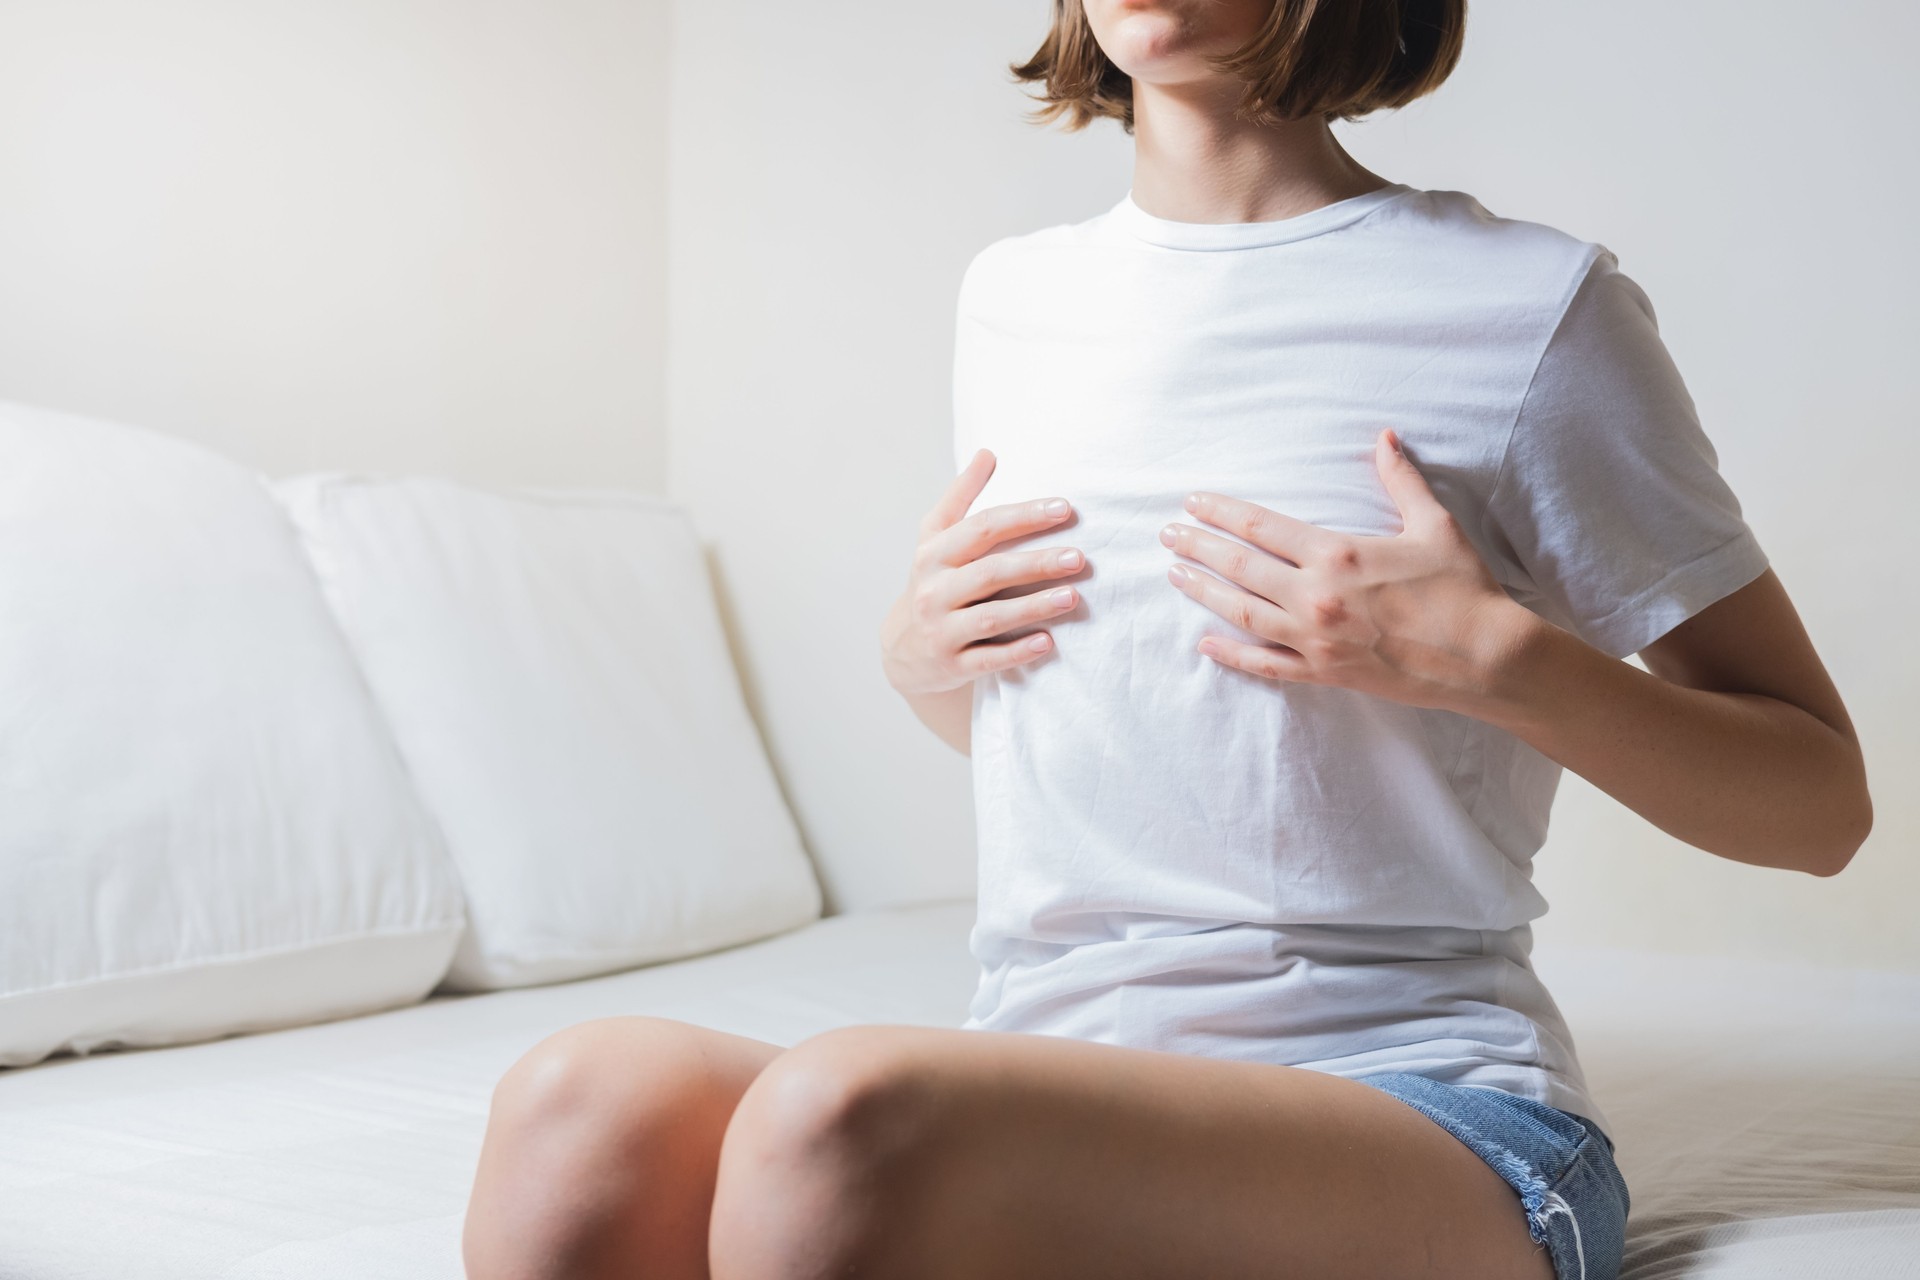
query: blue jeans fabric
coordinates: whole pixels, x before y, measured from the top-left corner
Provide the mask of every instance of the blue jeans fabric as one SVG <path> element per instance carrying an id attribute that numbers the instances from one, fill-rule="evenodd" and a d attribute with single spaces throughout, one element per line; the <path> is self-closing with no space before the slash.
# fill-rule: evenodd
<path id="1" fill-rule="evenodd" d="M 1486 1086 L 1454 1086 L 1411 1073 L 1387 1072 L 1356 1078 L 1396 1097 L 1432 1119 L 1486 1161 L 1519 1195 L 1533 1241 L 1548 1246 L 1557 1280 L 1616 1280 L 1622 1261 L 1630 1200 L 1626 1184 L 1614 1161 L 1612 1140 L 1588 1120 L 1529 1099 Z"/>

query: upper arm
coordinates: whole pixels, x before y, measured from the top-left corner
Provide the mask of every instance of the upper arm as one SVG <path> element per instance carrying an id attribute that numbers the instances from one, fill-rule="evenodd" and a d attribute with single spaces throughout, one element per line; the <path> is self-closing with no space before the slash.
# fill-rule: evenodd
<path id="1" fill-rule="evenodd" d="M 1651 673 L 1674 684 L 1706 691 L 1764 696 L 1795 706 L 1834 730 L 1849 743 L 1858 743 L 1848 713 L 1792 602 L 1776 574 L 1770 568 L 1759 577 L 1684 620 L 1640 651 L 1640 658 Z"/>

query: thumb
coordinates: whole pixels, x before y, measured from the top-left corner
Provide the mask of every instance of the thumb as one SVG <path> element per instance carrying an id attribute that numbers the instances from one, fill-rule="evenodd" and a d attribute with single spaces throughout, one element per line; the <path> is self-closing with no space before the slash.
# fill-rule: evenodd
<path id="1" fill-rule="evenodd" d="M 1431 524 L 1434 518 L 1446 513 L 1416 465 L 1405 454 L 1397 434 L 1389 427 L 1381 432 L 1376 443 L 1376 464 L 1384 484 L 1401 515 L 1404 529 L 1413 529 Z"/>

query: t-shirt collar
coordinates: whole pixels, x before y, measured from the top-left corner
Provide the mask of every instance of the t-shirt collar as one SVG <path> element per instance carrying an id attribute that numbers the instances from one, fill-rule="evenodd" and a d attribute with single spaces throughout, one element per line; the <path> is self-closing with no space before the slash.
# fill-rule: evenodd
<path id="1" fill-rule="evenodd" d="M 1317 235 L 1352 223 L 1383 205 L 1411 193 L 1412 187 L 1392 182 L 1374 191 L 1336 202 L 1297 216 L 1272 221 L 1229 223 L 1198 223 L 1167 220 L 1147 213 L 1135 204 L 1130 190 L 1109 214 L 1117 228 L 1140 240 L 1163 248 L 1208 251 L 1244 249 L 1282 244 Z"/>

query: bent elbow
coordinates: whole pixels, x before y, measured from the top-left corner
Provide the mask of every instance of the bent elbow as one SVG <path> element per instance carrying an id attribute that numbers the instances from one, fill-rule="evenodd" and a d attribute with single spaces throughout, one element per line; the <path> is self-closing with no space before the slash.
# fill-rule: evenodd
<path id="1" fill-rule="evenodd" d="M 1848 866 L 1871 832 L 1873 821 L 1872 800 L 1862 785 L 1858 798 L 1841 821 L 1837 822 L 1831 839 L 1827 845 L 1805 870 L 1821 879 L 1836 876 Z"/>
<path id="2" fill-rule="evenodd" d="M 1818 878 L 1831 878 L 1841 873 L 1852 860 L 1852 853 L 1824 855 L 1821 860 L 1803 864 L 1796 868 Z"/>

